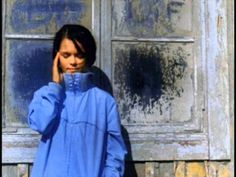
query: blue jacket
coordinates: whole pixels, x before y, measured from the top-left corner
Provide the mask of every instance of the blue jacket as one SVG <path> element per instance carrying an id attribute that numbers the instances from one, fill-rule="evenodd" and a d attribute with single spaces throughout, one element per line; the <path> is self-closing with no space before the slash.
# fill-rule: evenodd
<path id="1" fill-rule="evenodd" d="M 62 85 L 52 82 L 36 91 L 32 101 L 29 106 L 28 123 L 32 129 L 42 134 L 42 136 L 33 167 L 31 177 L 123 177 L 126 149 L 121 133 L 120 121 L 116 103 L 113 97 L 106 92 L 93 85 L 90 77 L 94 74 L 89 73 L 64 74 L 64 85 Z"/>

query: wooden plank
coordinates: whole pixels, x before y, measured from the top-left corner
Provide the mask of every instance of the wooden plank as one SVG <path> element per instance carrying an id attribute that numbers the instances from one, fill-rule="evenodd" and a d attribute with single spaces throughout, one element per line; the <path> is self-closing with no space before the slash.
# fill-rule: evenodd
<path id="1" fill-rule="evenodd" d="M 27 135 L 21 134 L 3 134 L 2 137 L 2 162 L 5 163 L 32 163 L 35 157 L 36 151 L 38 147 L 39 139 L 40 139 L 39 135 L 31 134 L 25 134 Z"/>
<path id="2" fill-rule="evenodd" d="M 187 162 L 186 165 L 186 176 L 189 177 L 206 177 L 207 174 L 206 171 L 204 164 L 205 163 L 199 162 Z"/>
<path id="3" fill-rule="evenodd" d="M 145 165 L 145 177 L 154 177 L 159 176 L 158 174 L 159 170 L 158 172 L 159 168 L 159 164 L 156 162 L 146 162 Z"/>
<path id="4" fill-rule="evenodd" d="M 143 163 L 135 163 L 134 165 L 136 172 L 136 174 L 137 176 L 134 175 L 133 177 L 145 177 L 145 162 L 141 162 Z"/>
<path id="5" fill-rule="evenodd" d="M 159 164 L 159 176 L 162 177 L 173 177 L 174 175 L 174 163 L 172 162 L 163 162 Z"/>
<path id="6" fill-rule="evenodd" d="M 147 136 L 145 141 L 138 140 L 132 139 L 130 137 L 130 143 L 132 144 L 131 149 L 132 154 L 132 159 L 137 161 L 158 160 L 194 160 L 192 159 L 198 160 L 207 159 L 208 155 L 208 148 L 207 140 L 203 141 L 203 139 L 196 141 L 192 139 L 186 140 L 181 140 L 176 137 L 175 141 L 174 139 L 167 140 L 170 138 L 166 136 L 164 141 L 164 137 L 162 140 L 156 139 L 158 140 L 148 140 Z"/>
<path id="7" fill-rule="evenodd" d="M 207 168 L 208 177 L 217 177 L 217 163 L 211 162 L 206 162 L 205 165 Z"/>
<path id="8" fill-rule="evenodd" d="M 185 161 L 174 161 L 174 176 L 177 177 L 186 177 L 185 165 Z"/>
<path id="9" fill-rule="evenodd" d="M 28 177 L 29 175 L 28 170 L 29 172 L 28 168 L 29 168 L 28 164 L 18 164 L 17 167 L 17 177 Z"/>
<path id="10" fill-rule="evenodd" d="M 220 161 L 209 161 L 211 162 L 207 162 L 208 170 L 208 176 L 206 177 L 233 177 L 234 175 L 234 174 L 233 170 L 230 169 L 230 165 L 233 165 L 231 163 L 224 161 L 218 162 Z"/>
<path id="11" fill-rule="evenodd" d="M 232 177 L 233 175 L 233 171 L 230 171 L 228 164 L 222 163 L 219 165 L 218 172 L 218 176 L 216 177 Z"/>
<path id="12" fill-rule="evenodd" d="M 13 164 L 9 164 L 7 165 L 3 165 L 2 168 L 2 177 L 18 177 L 17 174 L 17 165 Z"/>

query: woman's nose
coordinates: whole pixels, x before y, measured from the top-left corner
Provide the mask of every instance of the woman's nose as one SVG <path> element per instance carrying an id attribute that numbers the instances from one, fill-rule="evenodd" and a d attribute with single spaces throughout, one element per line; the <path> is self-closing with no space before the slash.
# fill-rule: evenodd
<path id="1" fill-rule="evenodd" d="M 71 58 L 70 64 L 71 63 L 72 64 L 76 64 L 76 56 L 72 55 Z"/>

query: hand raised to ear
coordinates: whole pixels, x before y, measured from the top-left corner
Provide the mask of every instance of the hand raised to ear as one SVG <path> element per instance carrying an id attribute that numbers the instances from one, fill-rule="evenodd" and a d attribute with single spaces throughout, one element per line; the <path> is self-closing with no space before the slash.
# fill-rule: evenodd
<path id="1" fill-rule="evenodd" d="M 53 62 L 52 73 L 52 81 L 57 83 L 60 84 L 63 80 L 63 76 L 61 72 L 60 73 L 59 64 L 59 60 L 60 54 L 58 51 L 55 57 Z"/>

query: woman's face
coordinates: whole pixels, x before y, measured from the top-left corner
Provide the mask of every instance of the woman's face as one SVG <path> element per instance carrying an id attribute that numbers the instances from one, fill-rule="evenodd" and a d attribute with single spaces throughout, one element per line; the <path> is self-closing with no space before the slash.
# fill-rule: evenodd
<path id="1" fill-rule="evenodd" d="M 83 71 L 86 67 L 86 65 L 84 55 L 78 52 L 74 44 L 71 39 L 65 38 L 64 38 L 61 43 L 59 51 L 60 55 L 59 57 L 60 65 L 61 68 L 64 73 L 72 73 L 79 72 Z M 85 51 L 82 45 L 78 42 L 77 43 L 78 45 L 82 51 L 82 52 L 86 52 Z"/>

